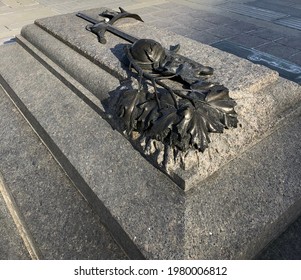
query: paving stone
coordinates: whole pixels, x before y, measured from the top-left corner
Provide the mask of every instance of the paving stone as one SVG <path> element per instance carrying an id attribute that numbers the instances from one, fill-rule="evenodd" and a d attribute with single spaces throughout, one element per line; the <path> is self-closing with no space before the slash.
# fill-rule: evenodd
<path id="1" fill-rule="evenodd" d="M 19 32 L 23 26 L 33 23 L 34 20 L 32 19 L 33 20 L 19 21 L 14 23 L 8 24 L 6 26 L 9 30 L 14 31 L 16 35 L 20 33 Z"/>
<path id="2" fill-rule="evenodd" d="M 18 22 L 22 22 L 30 20 L 34 21 L 37 17 L 42 18 L 48 16 L 54 15 L 58 14 L 56 13 L 50 9 L 51 8 L 36 6 L 38 7 L 28 9 L 25 14 L 24 9 L 15 10 L 10 16 L 6 16 L 5 18 L 0 19 L 0 23 L 1 25 L 5 25 L 14 24 Z"/>
<path id="3" fill-rule="evenodd" d="M 151 25 L 156 27 L 164 29 L 165 28 L 171 28 L 169 27 L 175 28 L 180 26 L 180 24 L 176 22 L 173 18 L 168 18 L 170 19 L 159 19 L 159 20 L 157 19 L 153 21 Z"/>
<path id="4" fill-rule="evenodd" d="M 299 33 L 300 36 L 301 28 L 301 18 L 297 17 L 288 16 L 290 17 L 283 18 L 273 22 L 276 24 L 278 24 L 292 29 L 296 29 Z"/>
<path id="5" fill-rule="evenodd" d="M 218 42 L 222 39 L 218 36 L 215 36 L 215 34 L 212 34 L 208 31 L 209 32 L 203 31 L 199 32 L 191 35 L 191 37 L 190 38 L 198 41 L 204 44 L 210 45 L 214 43 Z"/>
<path id="6" fill-rule="evenodd" d="M 201 31 L 207 30 L 211 28 L 214 28 L 218 25 L 200 19 L 190 18 L 180 18 L 179 20 L 178 18 L 176 22 L 178 22 L 190 28 L 195 29 Z"/>
<path id="7" fill-rule="evenodd" d="M 287 46 L 293 48 L 300 50 L 301 50 L 301 35 L 298 37 L 285 37 L 278 40 L 276 42 L 284 46 L 283 47 L 285 50 Z"/>
<path id="8" fill-rule="evenodd" d="M 263 9 L 259 9 L 255 7 L 250 6 L 239 3 L 233 3 L 229 2 L 219 6 L 223 9 L 228 10 L 231 12 L 246 16 L 251 17 L 262 20 L 268 21 L 272 21 L 278 19 L 283 18 L 287 16 L 287 14 L 280 12 L 276 12 L 269 10 Z"/>
<path id="9" fill-rule="evenodd" d="M 6 27 L 2 26 L 0 26 L 0 30 L 1 34 L 8 31 L 10 30 Z"/>
<path id="10" fill-rule="evenodd" d="M 230 24 L 233 23 L 233 19 L 232 19 L 228 17 L 223 16 L 219 14 L 207 13 L 206 13 L 200 18 L 202 19 L 209 22 L 216 24 L 220 25 L 218 26 Z"/>
<path id="11" fill-rule="evenodd" d="M 210 33 L 205 31 L 201 31 L 187 27 L 179 26 L 174 26 L 166 28 L 169 30 L 183 36 L 197 41 L 208 45 L 212 44 L 221 40 L 221 38 Z"/>
<path id="12" fill-rule="evenodd" d="M 264 39 L 253 35 L 252 34 L 244 33 L 246 34 L 241 34 L 233 37 L 229 39 L 229 41 L 245 46 L 245 47 L 256 48 L 267 43 L 269 43 L 269 40 Z"/>
<path id="13" fill-rule="evenodd" d="M 143 21 L 146 23 L 151 23 L 156 21 L 157 19 L 157 18 L 156 14 L 146 14 L 142 16 Z"/>
<path id="14" fill-rule="evenodd" d="M 249 32 L 249 34 L 251 34 L 258 37 L 268 40 L 278 40 L 286 36 L 284 33 L 282 33 L 268 29 L 264 28 L 263 28 L 261 29 L 260 29 Z"/>
<path id="15" fill-rule="evenodd" d="M 22 239 L 10 214 L 8 210 L 5 202 L 0 191 L 0 236 L 1 236 L 0 241 L 0 260 L 12 260 L 31 259 L 29 254 L 25 247 Z M 4 187 L 5 186 L 0 186 L 0 190 Z M 2 90 L 0 87 L 0 93 Z M 1 185 L 1 180 L 0 183 Z"/>
<path id="16" fill-rule="evenodd" d="M 7 185 L 10 189 L 29 229 L 44 259 L 122 259 L 126 257 L 113 240 L 105 228 L 94 214 L 87 203 L 78 192 L 32 130 L 25 121 L 1 89 L 0 107 L 1 116 L 0 120 L 1 130 L 0 134 L 1 140 L 1 155 L 0 169 Z M 0 48 L 12 47 L 7 45 Z M 16 249 L 20 246 L 16 242 Z M 13 236 L 8 241 L 13 241 Z M 30 75 L 26 76 L 30 79 Z"/>
<path id="17" fill-rule="evenodd" d="M 299 51 L 298 49 L 292 48 L 287 46 L 285 47 L 277 42 L 272 42 L 255 48 L 257 49 L 264 52 L 268 53 L 280 58 L 287 59 L 293 55 L 294 54 L 298 53 Z"/>
<path id="18" fill-rule="evenodd" d="M 71 3 L 75 1 L 69 0 L 39 0 L 38 2 L 41 4 L 48 5 L 52 5 L 62 3 L 60 4 L 67 3 Z"/>
<path id="19" fill-rule="evenodd" d="M 301 65 L 301 52 L 299 52 L 295 54 L 288 58 L 288 60 L 289 60 L 297 64 L 297 65 Z"/>
<path id="20" fill-rule="evenodd" d="M 13 9 L 12 8 L 5 5 L 6 6 L 0 6 L 0 16 L 2 17 L 7 15 L 11 13 L 13 13 Z M 0 20 L 3 21 L 3 20 L 4 19 Z"/>
<path id="21" fill-rule="evenodd" d="M 168 30 L 173 32 L 179 35 L 188 37 L 191 32 L 191 29 L 190 28 L 183 25 L 179 26 L 172 26 L 168 28 Z"/>
<path id="22" fill-rule="evenodd" d="M 189 11 L 191 11 L 191 8 L 184 5 L 181 5 L 177 3 L 172 2 L 168 2 L 161 4 L 153 6 L 158 8 L 161 9 L 159 10 L 164 9 L 168 11 L 172 11 L 171 13 L 172 15 L 175 11 L 176 13 L 177 14 L 184 14 Z"/>
<path id="23" fill-rule="evenodd" d="M 301 9 L 299 10 L 298 8 L 290 6 L 284 5 L 283 4 L 283 3 L 280 4 L 262 1 L 256 1 L 248 3 L 248 5 L 255 7 L 261 8 L 265 9 L 282 13 L 294 16 L 300 17 L 301 13 Z"/>
<path id="24" fill-rule="evenodd" d="M 259 64 L 264 65 L 278 72 L 280 76 L 290 80 L 299 84 L 300 84 L 301 80 L 300 72 L 301 74 L 301 69 L 298 65 L 291 62 L 267 53 L 258 50 L 253 48 L 248 48 L 231 42 L 226 40 L 224 40 L 211 45 L 219 49 L 229 52 L 238 56 Z"/>
<path id="25" fill-rule="evenodd" d="M 235 36 L 241 33 L 239 30 L 232 28 L 230 28 L 226 26 L 217 26 L 219 27 L 211 28 L 206 31 L 220 38 L 230 38 Z"/>
<path id="26" fill-rule="evenodd" d="M 73 12 L 97 7 L 99 4 L 98 5 L 95 1 L 89 2 L 91 3 L 84 1 L 86 2 L 78 2 L 76 1 L 72 3 L 65 3 L 53 5 L 50 6 L 52 10 L 56 12 L 57 14 L 61 14 Z"/>
<path id="27" fill-rule="evenodd" d="M 9 36 L 11 37 L 7 37 L 0 39 L 0 45 L 12 43 L 15 43 L 15 37 L 13 36 Z"/>
<path id="28" fill-rule="evenodd" d="M 144 8 L 138 8 L 131 10 L 142 17 L 143 15 L 152 14 L 155 12 L 159 12 L 162 10 L 158 7 L 152 7 L 152 9 L 151 9 L 147 7 L 142 7 Z"/>
<path id="29" fill-rule="evenodd" d="M 243 33 L 243 32 L 247 32 L 260 29 L 260 27 L 253 24 L 247 23 L 249 22 L 239 21 L 235 21 L 226 25 L 227 27 L 232 28 L 239 30 Z"/>

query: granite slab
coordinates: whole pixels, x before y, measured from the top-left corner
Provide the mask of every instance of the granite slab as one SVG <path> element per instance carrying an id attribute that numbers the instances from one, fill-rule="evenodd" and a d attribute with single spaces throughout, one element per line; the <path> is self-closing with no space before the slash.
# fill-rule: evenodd
<path id="1" fill-rule="evenodd" d="M 167 48 L 171 45 L 181 44 L 180 53 L 203 64 L 212 66 L 215 70 L 214 80 L 227 86 L 230 90 L 230 96 L 237 101 L 236 110 L 238 114 L 239 124 L 238 128 L 226 130 L 223 134 L 210 134 L 211 143 L 204 153 L 192 151 L 187 153 L 184 166 L 181 161 L 173 162 L 166 167 L 162 163 L 162 154 L 154 154 L 147 157 L 155 166 L 170 176 L 180 187 L 186 191 L 196 186 L 219 169 L 219 168 L 250 148 L 274 130 L 285 115 L 287 110 L 301 100 L 299 86 L 282 80 L 277 82 L 278 74 L 274 71 L 217 49 L 197 42 L 165 30 L 147 26 L 146 24 L 131 19 L 117 24 L 119 28 L 139 38 L 145 37 L 157 40 Z M 130 74 L 126 66 L 127 62 L 124 54 L 123 47 L 127 42 L 109 33 L 106 34 L 108 44 L 104 45 L 98 43 L 95 35 L 86 31 L 85 27 L 87 22 L 73 14 L 65 15 L 36 20 L 34 25 L 24 27 L 18 40 L 29 49 L 36 49 L 55 63 L 80 83 L 99 99 L 98 105 L 101 110 L 108 111 L 112 109 L 103 104 L 108 98 L 108 92 L 114 92 L 118 84 L 123 85 L 125 80 L 129 79 Z M 98 15 L 103 8 L 84 11 L 87 15 L 97 19 L 102 19 Z M 279 83 L 283 83 L 283 92 L 289 91 L 290 98 L 286 98 L 278 89 Z M 136 143 L 132 144 L 143 154 L 142 148 Z M 109 120 L 113 127 L 117 127 L 116 122 Z"/>
<path id="2" fill-rule="evenodd" d="M 2 193 L 0 193 L 0 237 L 1 235 L 0 242 L 0 260 L 26 260 L 31 258 L 26 248 L 18 230 L 14 222 L 5 202 Z M 1 181 L 1 173 L 0 175 L 0 184 L 4 184 L 2 179 Z M 1 185 L 0 187 L 1 191 L 5 186 Z"/>
<path id="3" fill-rule="evenodd" d="M 19 223 L 26 230 L 25 234 L 30 236 L 30 246 L 34 258 L 45 259 L 128 259 L 121 248 L 117 245 L 108 231 L 100 221 L 98 216 L 94 213 L 89 205 L 83 198 L 40 140 L 18 111 L 4 91 L 0 88 L 0 141 L 1 145 L 0 154 L 0 170 L 3 175 L 3 180 L 15 202 L 17 209 L 21 216 Z M 13 224 L 10 220 L 0 195 L 1 226 L 0 255 L 0 259 L 25 259 L 29 258 Z M 35 77 L 33 71 L 29 76 Z M 0 184 L 3 182 L 0 177 Z M 42 71 L 37 72 L 42 75 Z M 41 91 L 42 95 L 46 93 Z"/>
<path id="4" fill-rule="evenodd" d="M 29 122 L 56 158 L 74 184 L 101 218 L 130 258 L 165 259 L 247 259 L 252 258 L 287 227 L 300 213 L 300 174 L 300 109 L 297 105 L 299 89 L 295 84 L 280 79 L 269 87 L 275 87 L 274 95 L 283 94 L 287 91 L 296 96 L 294 108 L 288 100 L 280 101 L 284 109 L 274 113 L 281 117 L 289 115 L 278 129 L 246 152 L 239 155 L 204 181 L 185 193 L 171 180 L 147 161 L 120 133 L 113 129 L 102 117 L 40 63 L 19 45 L 0 47 L 1 60 L 0 71 L 4 87 Z"/>

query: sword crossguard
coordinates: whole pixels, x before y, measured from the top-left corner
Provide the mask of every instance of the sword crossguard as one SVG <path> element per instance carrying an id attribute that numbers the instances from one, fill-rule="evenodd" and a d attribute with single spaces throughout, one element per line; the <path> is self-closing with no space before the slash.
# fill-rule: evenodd
<path id="1" fill-rule="evenodd" d="M 112 25 L 113 24 L 118 20 L 122 18 L 124 18 L 128 17 L 133 18 L 139 21 L 143 21 L 142 19 L 138 14 L 130 13 L 124 10 L 123 8 L 119 7 L 120 12 L 115 11 L 111 11 L 107 10 L 103 12 L 100 14 L 99 15 L 110 19 L 108 23 Z"/>
<path id="2" fill-rule="evenodd" d="M 91 25 L 90 25 L 86 28 L 95 34 L 96 34 L 100 43 L 105 44 L 106 42 L 105 34 L 109 26 L 113 25 L 115 22 L 123 18 L 133 18 L 139 21 L 143 22 L 142 18 L 137 14 L 126 12 L 123 8 L 119 7 L 120 12 L 107 10 L 99 14 L 101 16 L 105 18 L 104 20 L 98 23 Z"/>
<path id="3" fill-rule="evenodd" d="M 107 24 L 104 20 L 103 22 L 95 23 L 97 24 L 92 24 L 87 26 L 86 29 L 97 35 L 98 41 L 102 44 L 106 44 L 105 33 L 107 30 Z"/>

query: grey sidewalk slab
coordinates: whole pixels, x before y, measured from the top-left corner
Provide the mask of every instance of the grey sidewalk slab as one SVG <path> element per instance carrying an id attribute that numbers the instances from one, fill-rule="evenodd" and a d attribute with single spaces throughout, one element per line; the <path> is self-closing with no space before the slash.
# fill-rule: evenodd
<path id="1" fill-rule="evenodd" d="M 301 17 L 289 17 L 281 19 L 275 21 L 276 24 L 282 25 L 287 27 L 296 29 L 300 31 L 301 31 Z"/>
<path id="2" fill-rule="evenodd" d="M 1 114 L 0 121 L 0 140 L 1 144 L 0 157 L 0 168 L 6 183 L 12 194 L 24 218 L 24 222 L 29 229 L 41 254 L 40 258 L 49 259 L 122 259 L 127 258 L 116 244 L 108 232 L 95 215 L 87 203 L 78 192 L 38 138 L 16 109 L 1 88 L 0 109 Z M 17 250 L 20 242 L 13 240 L 15 235 L 11 234 L 11 239 L 4 239 L 6 233 L 4 227 L 0 242 L 10 241 L 9 246 L 14 241 Z M 6 251 L 4 257 L 8 259 L 15 258 Z M 12 229 L 10 225 L 6 230 Z M 27 257 L 24 254 L 20 256 Z"/>
<path id="3" fill-rule="evenodd" d="M 226 10 L 246 16 L 253 17 L 257 19 L 265 20 L 268 21 L 272 21 L 283 18 L 288 16 L 288 15 L 282 12 L 277 12 L 265 9 L 261 9 L 254 7 L 238 3 L 228 3 L 220 5 L 220 7 Z"/>
<path id="4" fill-rule="evenodd" d="M 287 1 L 282 1 L 282 3 L 280 4 L 275 3 L 267 1 L 262 0 L 258 1 L 251 1 L 246 4 L 252 7 L 256 7 L 264 9 L 282 13 L 293 16 L 300 17 L 301 15 L 301 9 L 295 8 L 297 7 L 292 6 L 292 4 L 288 5 Z"/>
<path id="5" fill-rule="evenodd" d="M 277 71 L 280 76 L 300 84 L 301 80 L 301 69 L 300 65 L 297 60 L 296 64 L 293 56 L 289 56 L 289 61 L 255 49 L 250 48 L 230 42 L 230 41 L 225 40 L 213 44 L 213 46 L 220 49 L 236 55 L 243 58 L 247 59 L 255 63 L 259 63 Z M 299 53 L 292 52 L 298 55 L 298 54 Z"/>
<path id="6" fill-rule="evenodd" d="M 300 52 L 300 50 L 293 48 L 285 46 L 287 47 L 285 47 L 277 42 L 272 42 L 270 43 L 269 43 L 256 47 L 257 50 L 268 53 L 275 56 L 276 57 L 280 57 L 287 60 L 290 60 L 290 57 L 299 52 Z"/>

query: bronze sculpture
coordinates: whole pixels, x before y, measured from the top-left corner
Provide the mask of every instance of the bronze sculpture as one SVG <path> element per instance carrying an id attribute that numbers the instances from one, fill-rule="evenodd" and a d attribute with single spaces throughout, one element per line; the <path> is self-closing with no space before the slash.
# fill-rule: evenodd
<path id="1" fill-rule="evenodd" d="M 105 43 L 104 35 L 107 30 L 123 38 L 133 44 L 125 46 L 124 50 L 129 61 L 130 69 L 134 69 L 138 74 L 138 87 L 121 92 L 116 105 L 116 117 L 121 120 L 120 126 L 122 131 L 132 138 L 135 133 L 135 138 L 144 143 L 145 150 L 151 140 L 161 141 L 167 154 L 172 148 L 174 156 L 194 148 L 202 153 L 208 146 L 210 142 L 209 133 L 222 133 L 226 128 L 237 127 L 238 122 L 235 110 L 236 103 L 229 95 L 229 90 L 224 86 L 210 81 L 209 77 L 213 74 L 213 69 L 182 56 L 178 52 L 181 45 L 171 46 L 168 51 L 157 41 L 150 39 L 138 39 L 111 26 L 115 21 L 124 17 L 132 17 L 138 20 L 143 21 L 138 15 L 129 13 L 121 8 L 119 12 L 106 11 L 100 15 L 108 19 L 102 22 L 98 22 L 82 14 L 77 15 L 95 24 L 87 28 L 98 36 L 99 42 Z M 150 81 L 151 88 L 145 81 Z"/>

